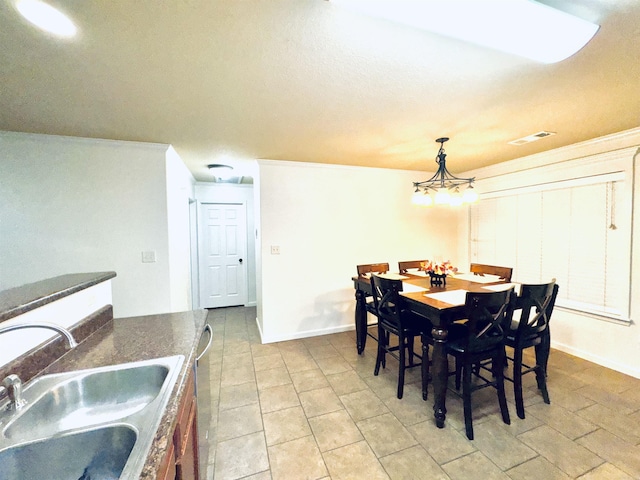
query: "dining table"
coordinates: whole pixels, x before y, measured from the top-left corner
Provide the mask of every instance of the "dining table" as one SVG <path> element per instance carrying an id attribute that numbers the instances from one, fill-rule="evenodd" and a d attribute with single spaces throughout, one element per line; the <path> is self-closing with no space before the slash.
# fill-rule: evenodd
<path id="1" fill-rule="evenodd" d="M 388 273 L 380 276 L 399 279 L 404 283 L 401 298 L 404 303 L 402 307 L 429 320 L 432 325 L 433 348 L 431 364 L 431 373 L 434 395 L 434 417 L 438 428 L 444 428 L 446 416 L 446 394 L 449 373 L 446 346 L 449 326 L 454 322 L 464 318 L 466 292 L 487 292 L 508 289 L 515 285 L 493 275 L 475 275 L 470 273 L 449 275 L 439 284 L 433 284 L 428 272 L 416 271 L 402 274 Z M 369 275 L 353 276 L 356 302 L 355 315 L 356 338 L 358 354 L 363 354 L 366 345 L 367 329 L 367 318 L 366 299 L 373 294 Z M 427 347 L 423 343 L 423 349 Z"/>

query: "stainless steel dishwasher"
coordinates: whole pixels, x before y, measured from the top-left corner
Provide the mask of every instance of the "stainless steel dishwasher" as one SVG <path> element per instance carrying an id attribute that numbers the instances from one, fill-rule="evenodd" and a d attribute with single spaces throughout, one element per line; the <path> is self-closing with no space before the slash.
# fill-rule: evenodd
<path id="1" fill-rule="evenodd" d="M 199 449 L 198 453 L 200 477 L 204 479 L 206 476 L 209 452 L 209 436 L 210 422 L 212 411 L 210 373 L 210 366 L 206 354 L 212 343 L 213 335 L 210 324 L 207 322 L 203 328 L 198 348 L 198 354 L 195 364 L 195 389 L 197 401 L 197 405 L 198 423 L 197 421 Z"/>

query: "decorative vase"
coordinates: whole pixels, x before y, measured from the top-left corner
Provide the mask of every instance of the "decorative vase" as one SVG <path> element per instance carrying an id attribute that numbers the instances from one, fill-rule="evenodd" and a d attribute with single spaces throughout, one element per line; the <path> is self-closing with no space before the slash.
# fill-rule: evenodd
<path id="1" fill-rule="evenodd" d="M 431 286 L 442 286 L 446 285 L 446 274 L 438 274 L 432 271 L 429 271 L 430 281 Z"/>

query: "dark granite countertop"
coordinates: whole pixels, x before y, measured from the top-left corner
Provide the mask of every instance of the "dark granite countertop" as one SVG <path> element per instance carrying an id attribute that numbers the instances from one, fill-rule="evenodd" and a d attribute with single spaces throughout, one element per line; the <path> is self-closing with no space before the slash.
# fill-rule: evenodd
<path id="1" fill-rule="evenodd" d="M 185 383 L 192 368 L 197 354 L 196 350 L 207 316 L 206 309 L 184 312 L 115 319 L 109 322 L 44 370 L 43 374 L 98 367 L 181 354 L 185 356 L 185 361 L 158 429 L 140 478 L 147 480 L 155 479 L 157 470 L 169 447 L 177 421 L 177 413 L 184 391 Z"/>
<path id="2" fill-rule="evenodd" d="M 60 299 L 87 288 L 115 277 L 116 272 L 94 272 L 92 273 L 79 273 L 63 275 L 2 291 L 0 291 L 0 322 L 4 321 Z"/>

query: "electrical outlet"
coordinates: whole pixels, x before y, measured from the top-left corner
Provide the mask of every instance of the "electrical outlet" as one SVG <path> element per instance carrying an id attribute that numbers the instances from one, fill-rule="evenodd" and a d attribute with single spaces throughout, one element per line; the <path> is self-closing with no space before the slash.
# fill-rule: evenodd
<path id="1" fill-rule="evenodd" d="M 274 255 L 279 255 L 280 253 L 280 246 L 275 246 L 273 245 L 269 248 L 271 248 L 271 254 Z"/>

